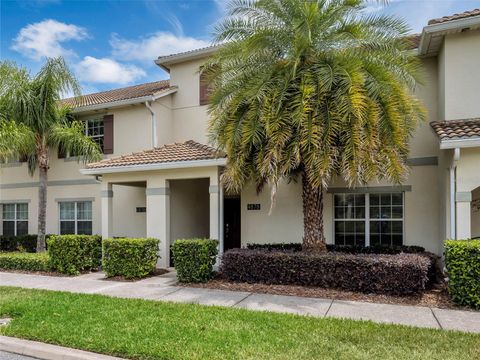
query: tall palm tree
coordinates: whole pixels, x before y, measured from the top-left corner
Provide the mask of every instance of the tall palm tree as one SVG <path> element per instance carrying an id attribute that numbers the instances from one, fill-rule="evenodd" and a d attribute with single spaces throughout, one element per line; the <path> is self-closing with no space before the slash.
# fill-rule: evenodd
<path id="1" fill-rule="evenodd" d="M 409 140 L 418 121 L 424 118 L 424 109 L 412 93 L 420 77 L 420 62 L 412 52 L 407 27 L 404 21 L 391 16 L 367 15 L 362 11 L 366 5 L 364 0 L 233 0 L 229 5 L 228 16 L 217 25 L 215 32 L 219 50 L 204 69 L 210 80 L 210 140 L 225 151 L 229 160 L 222 178 L 228 191 L 238 191 L 251 180 L 255 183 L 259 192 L 268 183 L 275 192 L 280 179 L 290 179 L 298 175 L 302 176 L 304 224 L 303 248 L 322 252 L 326 248 L 323 227 L 323 194 L 333 177 L 342 178 L 351 186 L 383 178 L 395 183 L 401 182 L 407 172 L 406 162 Z"/>
<path id="2" fill-rule="evenodd" d="M 90 138 L 85 135 L 83 124 L 74 120 L 70 115 L 70 109 L 61 103 L 61 95 L 71 91 L 76 95 L 80 94 L 78 83 L 64 62 L 63 58 L 52 58 L 47 60 L 45 64 L 37 74 L 33 77 L 25 70 L 10 62 L 0 62 L 0 157 L 2 161 L 21 158 L 27 159 L 29 173 L 32 177 L 38 167 L 39 187 L 38 192 L 39 198 L 37 252 L 45 251 L 45 238 L 48 172 L 50 165 L 49 159 L 51 151 L 61 149 L 66 152 L 77 155 L 84 161 L 93 161 L 101 158 L 101 151 L 98 145 Z"/>

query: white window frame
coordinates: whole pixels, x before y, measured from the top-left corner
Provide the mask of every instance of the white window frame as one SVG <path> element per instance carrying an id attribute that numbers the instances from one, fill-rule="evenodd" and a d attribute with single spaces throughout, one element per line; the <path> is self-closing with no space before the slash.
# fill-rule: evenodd
<path id="1" fill-rule="evenodd" d="M 85 120 L 85 135 L 93 139 L 94 140 L 101 138 L 105 139 L 104 138 L 105 133 L 104 132 L 104 122 L 103 118 L 98 118 L 90 118 Z M 89 135 L 88 133 L 89 127 L 89 123 L 93 123 L 94 122 L 102 122 L 103 134 L 99 135 Z"/>
<path id="2" fill-rule="evenodd" d="M 14 236 L 18 236 L 18 222 L 27 222 L 27 233 L 28 235 L 29 215 L 28 202 L 17 202 L 15 203 L 5 203 L 1 204 L 2 206 L 2 233 L 3 235 L 4 227 L 3 229 L 3 224 L 5 221 L 9 221 L 14 222 Z M 14 205 L 14 219 L 4 219 L 3 214 L 5 205 Z M 18 205 L 26 205 L 27 207 L 27 218 L 25 219 L 18 219 L 17 216 L 17 209 Z"/>
<path id="3" fill-rule="evenodd" d="M 92 224 L 92 234 L 88 234 L 91 235 L 93 234 L 93 202 L 90 200 L 67 200 L 63 201 L 59 201 L 58 204 L 58 213 L 59 215 L 58 232 L 61 236 L 62 235 L 61 230 L 61 225 L 62 221 L 65 222 L 74 222 L 74 230 L 75 228 L 74 234 L 78 236 L 78 221 L 90 221 Z M 91 218 L 90 220 L 86 219 L 78 219 L 78 213 L 77 211 L 78 203 L 84 203 L 88 201 L 91 205 Z M 74 219 L 61 219 L 61 204 L 65 204 L 66 203 L 74 203 Z"/>
<path id="4" fill-rule="evenodd" d="M 363 194 L 342 192 L 333 193 L 332 205 L 333 213 L 333 244 L 335 244 L 336 227 L 335 224 L 338 221 L 364 221 L 365 225 L 365 246 L 370 246 L 370 221 L 402 221 L 402 245 L 406 244 L 405 243 L 405 193 L 400 191 L 382 192 L 376 192 L 372 191 L 371 193 L 361 193 Z M 374 195 L 379 194 L 379 195 L 386 194 L 402 194 L 402 218 L 370 218 L 370 195 Z M 356 195 L 361 195 L 365 196 L 365 218 L 339 219 L 335 218 L 335 195 L 343 195 L 351 194 Z"/>

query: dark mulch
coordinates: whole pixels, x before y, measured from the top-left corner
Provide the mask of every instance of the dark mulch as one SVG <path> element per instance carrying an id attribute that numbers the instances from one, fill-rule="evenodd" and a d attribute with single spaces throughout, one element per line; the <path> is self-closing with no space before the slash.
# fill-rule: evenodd
<path id="1" fill-rule="evenodd" d="M 106 277 L 100 280 L 111 281 L 130 282 L 134 282 L 157 276 L 163 275 L 169 272 L 167 269 L 159 268 L 155 268 L 154 272 L 143 278 L 126 279 L 126 278 L 122 276 Z"/>
<path id="2" fill-rule="evenodd" d="M 411 296 L 396 296 L 377 294 L 369 294 L 340 290 L 315 287 L 311 287 L 288 285 L 271 285 L 256 283 L 255 284 L 230 282 L 218 276 L 214 279 L 204 284 L 184 284 L 184 286 L 193 287 L 219 289 L 223 290 L 240 291 L 269 294 L 309 297 L 359 301 L 378 303 L 421 306 L 442 308 L 449 309 L 465 309 L 452 302 L 448 294 L 445 284 L 435 284 L 432 288 L 427 290 L 420 294 Z"/>
<path id="3" fill-rule="evenodd" d="M 61 277 L 71 277 L 71 275 L 69 275 L 57 272 L 36 271 L 17 270 L 9 269 L 0 269 L 0 272 L 17 273 L 21 274 L 40 275 L 46 276 Z"/>

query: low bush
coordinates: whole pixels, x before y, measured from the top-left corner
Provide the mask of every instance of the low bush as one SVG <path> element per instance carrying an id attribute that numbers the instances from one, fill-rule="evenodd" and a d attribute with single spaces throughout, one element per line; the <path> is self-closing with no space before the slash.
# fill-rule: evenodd
<path id="1" fill-rule="evenodd" d="M 10 252 L 19 251 L 32 253 L 36 252 L 37 235 L 30 234 L 28 235 L 11 236 L 9 235 L 0 235 L 0 251 L 5 251 Z M 52 235 L 47 235 L 46 237 L 47 239 Z"/>
<path id="2" fill-rule="evenodd" d="M 342 252 L 356 254 L 389 254 L 410 253 L 420 253 L 425 252 L 425 248 L 418 246 L 386 246 L 382 245 L 370 246 L 355 246 L 341 245 L 327 244 L 327 250 L 330 251 Z M 251 243 L 253 244 L 247 244 L 247 248 L 250 249 L 267 250 L 272 251 L 276 250 L 297 252 L 298 251 L 302 251 L 302 243 L 281 243 L 259 244 Z"/>
<path id="3" fill-rule="evenodd" d="M 103 269 L 108 277 L 121 276 L 127 279 L 142 278 L 152 273 L 155 269 L 158 256 L 157 254 L 159 240 L 151 238 L 113 238 L 103 240 Z"/>
<path id="4" fill-rule="evenodd" d="M 97 235 L 52 235 L 47 241 L 51 264 L 52 268 L 59 272 L 71 275 L 76 275 L 83 271 L 87 271 L 97 269 L 101 263 L 101 237 Z"/>
<path id="5" fill-rule="evenodd" d="M 286 284 L 344 289 L 344 290 L 401 295 L 417 293 L 425 289 L 428 283 L 428 274 L 431 263 L 428 257 L 417 254 L 380 255 L 376 254 L 350 254 L 335 252 L 312 254 L 301 252 L 289 252 L 241 249 L 236 249 L 225 252 L 222 259 L 221 272 L 224 277 L 231 281 L 254 283 L 279 284 Z"/>
<path id="6" fill-rule="evenodd" d="M 172 253 L 174 258 L 175 266 L 177 273 L 177 277 L 180 282 L 191 282 L 195 283 L 202 282 L 206 282 L 212 278 L 213 272 L 213 266 L 216 261 L 216 257 L 218 253 L 218 241 L 209 239 L 183 239 L 181 240 L 176 240 L 172 246 Z"/>
<path id="7" fill-rule="evenodd" d="M 448 274 L 448 289 L 453 301 L 461 305 L 465 305 L 475 308 L 480 309 L 480 240 L 447 240 L 445 243 L 445 263 Z"/>
<path id="8" fill-rule="evenodd" d="M 49 257 L 47 253 L 36 253 L 14 252 L 0 252 L 0 269 L 5 270 L 13 270 L 36 271 L 49 271 L 51 270 Z"/>

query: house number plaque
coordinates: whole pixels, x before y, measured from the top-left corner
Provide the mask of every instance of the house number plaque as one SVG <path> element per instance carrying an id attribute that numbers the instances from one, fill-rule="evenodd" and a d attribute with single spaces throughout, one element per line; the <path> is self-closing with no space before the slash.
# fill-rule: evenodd
<path id="1" fill-rule="evenodd" d="M 260 210 L 261 208 L 260 204 L 247 204 L 247 210 Z"/>

